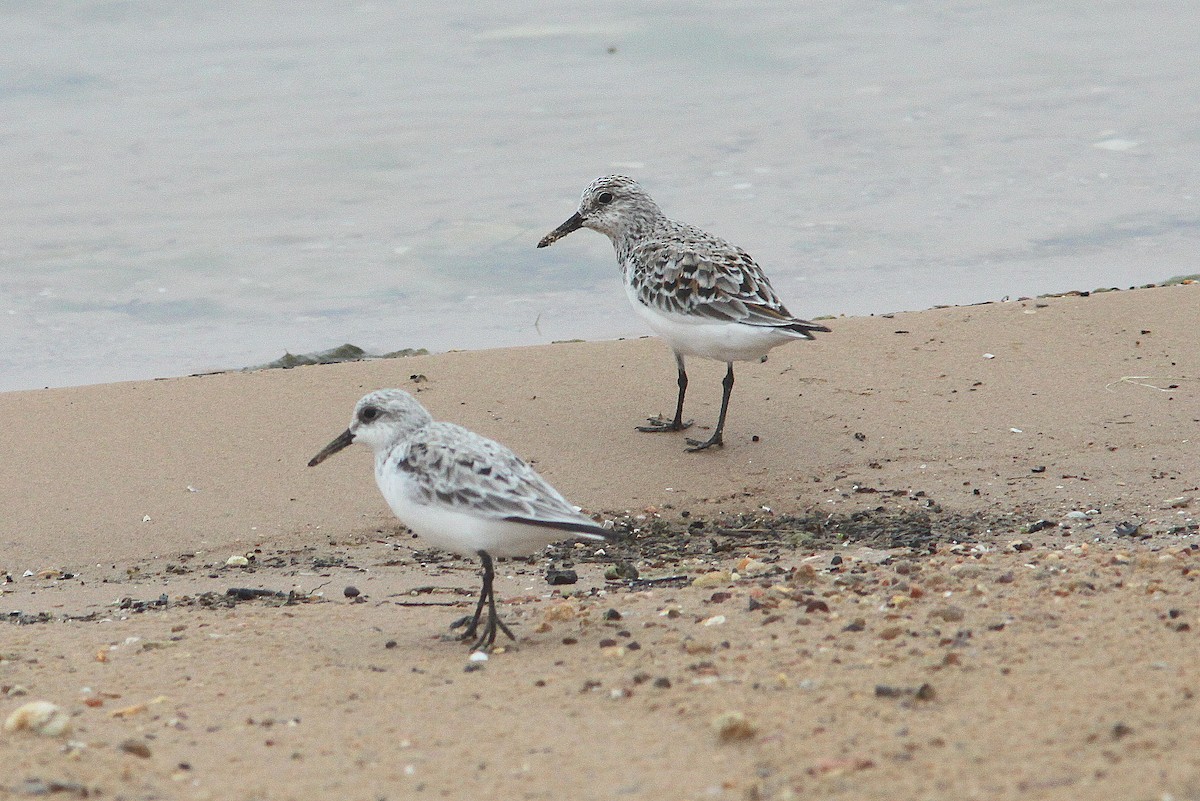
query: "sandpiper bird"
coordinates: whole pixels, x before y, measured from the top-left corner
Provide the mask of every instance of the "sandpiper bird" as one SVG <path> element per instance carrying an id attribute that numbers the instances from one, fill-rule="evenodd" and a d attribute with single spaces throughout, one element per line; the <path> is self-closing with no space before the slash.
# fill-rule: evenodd
<path id="1" fill-rule="evenodd" d="M 667 218 L 646 191 L 632 179 L 618 174 L 597 178 L 583 192 L 578 211 L 538 243 L 540 249 L 585 226 L 608 236 L 614 245 L 628 297 L 636 312 L 674 351 L 678 374 L 678 400 L 673 420 L 656 416 L 636 430 L 650 432 L 686 430 L 693 422 L 681 419 L 688 380 L 684 356 L 695 355 L 727 363 L 717 426 L 708 440 L 687 439 L 690 452 L 723 445 L 723 430 L 734 380 L 733 361 L 764 359 L 770 349 L 795 339 L 813 339 L 812 332 L 830 332 L 828 327 L 791 316 L 758 265 L 747 252 L 700 229 Z"/>
<path id="2" fill-rule="evenodd" d="M 374 449 L 376 483 L 395 516 L 431 546 L 482 559 L 483 585 L 474 614 L 452 626 L 467 625 L 463 640 L 474 640 L 473 650 L 490 650 L 500 629 L 512 640 L 513 634 L 497 615 L 493 587 L 493 556 L 528 556 L 547 545 L 570 537 L 602 542 L 615 536 L 583 515 L 515 453 L 503 445 L 455 424 L 434 421 L 428 411 L 410 394 L 400 389 L 383 389 L 369 393 L 357 402 L 350 426 L 309 461 L 310 468 L 356 441 Z M 481 635 L 478 630 L 485 605 L 489 613 Z"/>

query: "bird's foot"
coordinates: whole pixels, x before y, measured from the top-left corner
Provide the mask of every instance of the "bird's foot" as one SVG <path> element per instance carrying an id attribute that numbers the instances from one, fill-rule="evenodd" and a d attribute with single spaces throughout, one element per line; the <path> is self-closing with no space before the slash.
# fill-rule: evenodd
<path id="1" fill-rule="evenodd" d="M 460 618 L 451 623 L 449 627 L 451 631 L 460 628 L 464 628 L 464 631 L 458 635 L 458 639 L 465 641 L 475 639 L 478 635 L 478 630 L 479 616 L 466 615 Z"/>
<path id="2" fill-rule="evenodd" d="M 721 432 L 717 431 L 707 440 L 699 440 L 687 437 L 686 442 L 690 447 L 686 448 L 686 452 L 699 452 L 714 447 L 723 447 L 723 440 Z"/>
<path id="3" fill-rule="evenodd" d="M 636 426 L 636 430 L 642 432 L 656 433 L 661 432 L 672 432 L 684 430 L 692 426 L 693 421 L 689 420 L 685 422 L 677 419 L 673 420 L 668 420 L 660 416 L 647 418 L 649 425 Z"/>
<path id="4" fill-rule="evenodd" d="M 489 616 L 487 623 L 485 624 L 483 633 L 474 643 L 471 647 L 471 651 L 489 651 L 493 648 L 498 629 L 514 641 L 516 640 L 515 636 L 509 628 L 504 623 L 494 616 Z M 464 640 L 469 638 L 463 637 Z"/>

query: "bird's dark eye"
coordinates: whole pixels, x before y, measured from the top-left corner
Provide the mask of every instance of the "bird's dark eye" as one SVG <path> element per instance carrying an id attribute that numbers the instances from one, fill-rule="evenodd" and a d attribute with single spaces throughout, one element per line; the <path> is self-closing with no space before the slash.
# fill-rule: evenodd
<path id="1" fill-rule="evenodd" d="M 602 204 L 606 204 L 610 203 L 613 199 L 612 193 L 608 192 L 601 192 L 597 197 L 598 203 Z"/>
<path id="2" fill-rule="evenodd" d="M 377 407 L 367 406 L 360 413 L 360 420 L 368 423 L 376 419 L 379 415 L 380 411 Z"/>

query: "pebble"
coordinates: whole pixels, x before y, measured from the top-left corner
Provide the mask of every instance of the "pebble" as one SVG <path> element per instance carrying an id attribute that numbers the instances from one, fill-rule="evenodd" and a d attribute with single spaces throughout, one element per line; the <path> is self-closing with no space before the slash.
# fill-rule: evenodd
<path id="1" fill-rule="evenodd" d="M 346 586 L 343 591 L 343 595 L 347 598 L 354 598 L 359 597 L 360 593 L 359 589 L 353 586 Z"/>
<path id="2" fill-rule="evenodd" d="M 3 724 L 3 730 L 10 733 L 25 730 L 39 735 L 53 737 L 63 736 L 69 733 L 71 729 L 70 716 L 64 709 L 53 703 L 46 701 L 33 701 L 20 706 L 9 715 Z"/>
<path id="3" fill-rule="evenodd" d="M 1069 512 L 1065 515 L 1066 518 L 1074 520 L 1085 520 L 1089 519 L 1089 515 L 1085 512 L 1077 510 Z"/>
<path id="4" fill-rule="evenodd" d="M 575 570 L 567 569 L 562 570 L 558 569 L 548 569 L 546 573 L 546 581 L 552 586 L 557 586 L 572 585 L 578 583 L 578 575 Z"/>
<path id="5" fill-rule="evenodd" d="M 748 722 L 744 714 L 738 711 L 728 711 L 714 717 L 711 722 L 711 726 L 722 743 L 741 741 L 752 739 L 757 734 L 757 729 Z"/>
<path id="6" fill-rule="evenodd" d="M 576 607 L 570 601 L 565 601 L 556 604 L 545 611 L 544 618 L 545 622 L 549 623 L 554 622 L 562 622 L 571 620 L 575 618 L 577 613 Z"/>
<path id="7" fill-rule="evenodd" d="M 712 571 L 696 577 L 692 582 L 692 586 L 699 588 L 708 588 L 721 586 L 730 583 L 732 579 L 732 574 L 728 571 Z"/>
<path id="8" fill-rule="evenodd" d="M 958 622 L 963 620 L 965 616 L 964 610 L 960 607 L 953 605 L 945 605 L 933 610 L 930 614 L 930 618 L 939 618 L 947 622 Z"/>
<path id="9" fill-rule="evenodd" d="M 141 758 L 150 758 L 151 752 L 147 744 L 139 740 L 133 739 L 127 739 L 120 744 L 120 749 L 125 752 Z"/>
<path id="10" fill-rule="evenodd" d="M 232 567 L 244 567 L 249 565 L 249 559 L 242 555 L 233 555 L 226 560 L 225 565 Z"/>

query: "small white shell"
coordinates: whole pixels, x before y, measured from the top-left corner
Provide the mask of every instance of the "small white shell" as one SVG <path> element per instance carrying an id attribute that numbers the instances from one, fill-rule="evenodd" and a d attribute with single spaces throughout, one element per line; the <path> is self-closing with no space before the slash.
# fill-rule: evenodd
<path id="1" fill-rule="evenodd" d="M 4 722 L 3 729 L 7 732 L 27 730 L 39 735 L 55 737 L 65 735 L 71 731 L 70 715 L 62 708 L 48 701 L 35 701 L 23 705 L 12 712 Z"/>

